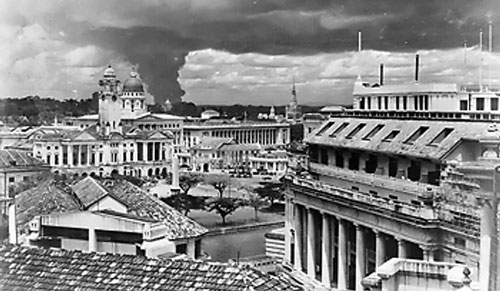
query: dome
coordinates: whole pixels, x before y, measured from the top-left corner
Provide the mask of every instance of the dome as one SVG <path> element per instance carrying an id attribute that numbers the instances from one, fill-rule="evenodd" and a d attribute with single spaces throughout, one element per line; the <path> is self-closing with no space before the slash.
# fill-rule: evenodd
<path id="1" fill-rule="evenodd" d="M 107 78 L 112 78 L 116 77 L 116 75 L 114 69 L 109 65 L 104 72 L 104 77 Z"/>
<path id="2" fill-rule="evenodd" d="M 123 92 L 144 92 L 144 87 L 142 81 L 138 78 L 137 74 L 134 69 L 130 74 L 130 78 L 129 78 L 124 82 L 123 87 Z"/>

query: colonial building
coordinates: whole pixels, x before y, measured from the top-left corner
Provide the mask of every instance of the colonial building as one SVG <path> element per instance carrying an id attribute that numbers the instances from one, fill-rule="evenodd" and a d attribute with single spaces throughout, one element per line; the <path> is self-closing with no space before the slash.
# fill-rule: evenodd
<path id="1" fill-rule="evenodd" d="M 135 72 L 121 85 L 113 69 L 110 67 L 105 70 L 102 80 L 98 83 L 101 87 L 99 102 L 99 114 L 91 116 L 85 116 L 71 120 L 69 125 L 46 126 L 30 131 L 26 138 L 10 146 L 16 148 L 30 150 L 36 158 L 42 159 L 56 171 L 69 174 L 106 176 L 115 173 L 126 175 L 142 176 L 165 175 L 171 171 L 172 156 L 174 152 L 179 151 L 182 139 L 182 118 L 168 115 L 146 113 L 145 95 L 143 85 Z"/>
<path id="2" fill-rule="evenodd" d="M 97 181 L 90 176 L 70 186 L 49 181 L 44 182 L 39 186 L 19 194 L 15 201 L 18 232 L 22 243 L 44 247 L 50 246 L 64 249 L 139 255 L 151 257 L 168 257 L 183 255 L 193 259 L 202 257 L 202 238 L 208 230 L 164 203 L 157 198 L 127 181 L 119 179 L 113 179 Z"/>
<path id="3" fill-rule="evenodd" d="M 285 122 L 265 121 L 242 121 L 219 119 L 211 119 L 203 121 L 193 121 L 184 123 L 184 144 L 188 149 L 197 144 L 201 141 L 202 137 L 230 138 L 239 144 L 259 144 L 264 147 L 278 145 L 284 145 L 290 143 L 290 124 Z"/>
<path id="4" fill-rule="evenodd" d="M 357 83 L 355 87 L 355 109 L 329 113 L 331 117 L 306 137 L 305 141 L 309 148 L 309 176 L 289 175 L 286 179 L 285 265 L 289 265 L 298 278 L 310 284 L 343 290 L 363 290 L 362 279 L 391 258 L 418 260 L 423 268 L 440 268 L 431 262 L 440 262 L 450 268 L 457 264 L 470 266 L 474 280 L 489 286 L 483 290 L 496 290 L 496 263 L 489 258 L 497 253 L 496 200 L 492 195 L 494 190 L 493 173 L 499 159 L 500 134 L 493 120 L 497 114 L 491 109 L 497 94 L 486 92 L 465 94 L 453 86 L 437 84 L 386 85 L 371 87 Z M 459 111 L 466 97 L 473 110 Z M 483 99 L 484 107 L 477 108 L 478 100 L 487 96 L 489 100 Z M 378 290 L 380 286 L 367 283 L 368 287 Z M 408 271 L 418 266 L 405 265 Z M 480 254 L 480 250 L 493 250 Z"/>

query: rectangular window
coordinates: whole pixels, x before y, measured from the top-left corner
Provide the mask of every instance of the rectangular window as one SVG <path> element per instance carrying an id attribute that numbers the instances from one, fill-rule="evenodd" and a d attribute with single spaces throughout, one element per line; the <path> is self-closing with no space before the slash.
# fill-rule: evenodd
<path id="1" fill-rule="evenodd" d="M 349 124 L 350 123 L 344 122 L 346 123 L 342 123 L 334 132 L 330 134 L 330 137 L 335 137 L 343 131 Z"/>
<path id="2" fill-rule="evenodd" d="M 8 181 L 10 182 L 8 183 L 14 183 L 15 181 L 15 177 L 9 177 Z"/>
<path id="3" fill-rule="evenodd" d="M 460 110 L 463 111 L 467 111 L 468 109 L 468 101 L 466 100 L 460 100 Z"/>
<path id="4" fill-rule="evenodd" d="M 413 96 L 414 102 L 414 110 L 418 110 L 418 96 Z"/>
<path id="5" fill-rule="evenodd" d="M 362 123 L 358 125 L 346 136 L 347 139 L 351 139 L 353 137 L 366 126 L 366 123 Z"/>
<path id="6" fill-rule="evenodd" d="M 430 127 L 422 126 L 414 132 L 404 143 L 407 144 L 412 144 L 426 132 L 429 128 Z"/>
<path id="7" fill-rule="evenodd" d="M 465 239 L 460 238 L 456 237 L 454 237 L 454 244 L 461 247 L 465 247 L 466 246 L 466 242 Z"/>
<path id="8" fill-rule="evenodd" d="M 29 181 L 29 176 L 23 176 L 23 181 L 25 182 Z"/>
<path id="9" fill-rule="evenodd" d="M 187 254 L 187 244 L 183 243 L 185 244 L 180 244 L 176 245 L 176 253 L 179 254 Z"/>
<path id="10" fill-rule="evenodd" d="M 396 96 L 395 99 L 395 104 L 396 110 L 399 110 L 400 108 L 400 103 L 399 96 Z"/>
<path id="11" fill-rule="evenodd" d="M 46 157 L 46 163 L 49 165 L 51 165 L 51 157 L 52 156 L 48 155 Z"/>
<path id="12" fill-rule="evenodd" d="M 371 97 L 367 97 L 367 109 L 371 109 Z"/>
<path id="13" fill-rule="evenodd" d="M 321 128 L 316 134 L 316 136 L 320 136 L 321 135 L 331 128 L 335 123 L 336 122 L 330 121 L 322 127 Z"/>
<path id="14" fill-rule="evenodd" d="M 366 109 L 364 108 L 365 106 L 365 101 L 364 97 L 361 97 L 359 101 L 359 109 Z"/>
<path id="15" fill-rule="evenodd" d="M 484 98 L 477 98 L 476 101 L 476 109 L 477 111 L 481 111 L 484 110 Z"/>
<path id="16" fill-rule="evenodd" d="M 499 109 L 498 105 L 499 104 L 498 102 L 498 98 L 491 98 L 491 111 L 498 111 L 498 107 Z"/>
<path id="17" fill-rule="evenodd" d="M 444 128 L 430 143 L 430 145 L 436 145 L 436 146 L 442 142 L 454 129 L 452 128 Z"/>
<path id="18" fill-rule="evenodd" d="M 377 97 L 378 101 L 378 109 L 382 109 L 382 97 L 380 96 Z"/>
<path id="19" fill-rule="evenodd" d="M 384 103 L 385 109 L 388 109 L 389 107 L 389 98 L 388 96 L 384 96 Z"/>
<path id="20" fill-rule="evenodd" d="M 383 140 L 383 142 L 389 142 L 393 140 L 400 132 L 399 130 L 394 130 L 386 136 Z"/>
<path id="21" fill-rule="evenodd" d="M 407 110 L 407 96 L 403 96 L 403 110 Z"/>
<path id="22" fill-rule="evenodd" d="M 362 139 L 365 140 L 369 140 L 379 132 L 385 125 L 381 124 L 378 124 Z"/>
<path id="23" fill-rule="evenodd" d="M 127 160 L 127 152 L 123 152 L 123 162 L 126 162 Z"/>

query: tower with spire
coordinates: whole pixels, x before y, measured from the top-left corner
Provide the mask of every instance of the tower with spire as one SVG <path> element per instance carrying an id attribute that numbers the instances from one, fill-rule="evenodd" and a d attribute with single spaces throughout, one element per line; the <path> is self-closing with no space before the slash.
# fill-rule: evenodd
<path id="1" fill-rule="evenodd" d="M 293 123 L 295 123 L 299 121 L 301 117 L 301 112 L 298 103 L 297 99 L 297 95 L 295 83 L 295 78 L 293 78 L 293 82 L 292 89 L 291 94 L 292 92 L 292 97 L 289 104 L 286 108 L 286 119 L 292 122 Z"/>

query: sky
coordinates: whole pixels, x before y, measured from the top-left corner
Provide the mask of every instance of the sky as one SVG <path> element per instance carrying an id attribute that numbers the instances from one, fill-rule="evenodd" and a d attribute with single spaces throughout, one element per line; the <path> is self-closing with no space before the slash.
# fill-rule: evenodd
<path id="1" fill-rule="evenodd" d="M 352 87 L 358 73 L 366 82 L 378 82 L 379 63 L 385 63 L 385 83 L 412 82 L 415 54 L 420 54 L 420 82 L 477 83 L 481 61 L 483 66 L 485 84 L 500 86 L 500 0 L 265 0 L 108 0 L 104 1 L 90 0 L 1 0 L 0 5 L 0 97 L 22 97 L 28 95 L 58 98 L 87 98 L 94 92 L 105 68 L 112 64 L 121 80 L 125 80 L 134 66 L 146 85 L 149 99 L 161 104 L 168 99 L 172 102 L 183 100 L 203 104 L 229 104 L 281 105 L 290 101 L 293 79 L 296 85 L 299 103 L 312 105 L 347 104 L 352 103 Z M 493 22 L 493 54 L 488 52 L 488 23 Z M 363 31 L 363 52 L 357 52 L 357 30 Z M 479 32 L 483 28 L 484 52 L 479 51 Z"/>

